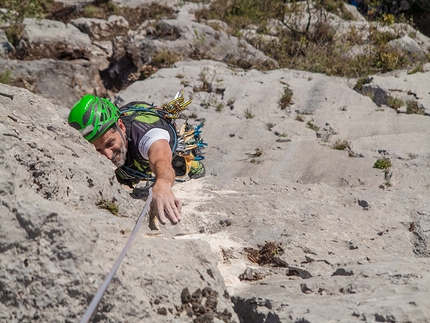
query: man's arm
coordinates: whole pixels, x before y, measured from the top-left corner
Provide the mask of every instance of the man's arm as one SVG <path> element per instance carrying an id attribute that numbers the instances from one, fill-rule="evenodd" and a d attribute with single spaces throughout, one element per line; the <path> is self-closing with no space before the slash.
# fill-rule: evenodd
<path id="1" fill-rule="evenodd" d="M 175 179 L 175 173 L 172 167 L 172 152 L 167 140 L 156 140 L 150 147 L 148 151 L 148 156 L 150 167 L 156 177 L 156 181 L 153 187 L 153 199 L 157 208 L 157 213 L 160 223 L 165 224 L 168 218 L 172 224 L 178 223 L 181 219 L 181 213 L 182 206 L 180 201 L 175 196 L 172 189 Z"/>

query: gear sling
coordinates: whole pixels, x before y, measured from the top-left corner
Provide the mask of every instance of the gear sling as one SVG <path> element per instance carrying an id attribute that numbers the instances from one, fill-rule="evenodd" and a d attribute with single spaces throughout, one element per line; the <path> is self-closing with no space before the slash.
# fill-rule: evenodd
<path id="1" fill-rule="evenodd" d="M 131 102 L 120 108 L 120 119 L 125 123 L 127 139 L 131 138 L 131 131 L 133 122 L 149 123 L 157 127 L 162 128 L 168 131 L 172 138 L 169 143 L 172 149 L 172 166 L 175 171 L 177 181 L 187 179 L 193 161 L 199 161 L 204 159 L 202 150 L 206 145 L 200 135 L 203 122 L 196 126 L 193 126 L 189 124 L 186 116 L 182 113 L 192 100 L 184 101 L 183 94 L 181 90 L 170 103 L 164 104 L 162 108 L 158 108 L 153 105 L 143 101 L 137 101 Z M 138 154 L 132 152 L 132 164 L 126 164 L 116 169 L 116 176 L 118 181 L 131 187 L 142 180 L 149 181 L 154 181 L 155 177 L 150 168 L 147 160 L 137 156 Z M 182 125 L 178 130 L 175 119 L 185 119 Z"/>

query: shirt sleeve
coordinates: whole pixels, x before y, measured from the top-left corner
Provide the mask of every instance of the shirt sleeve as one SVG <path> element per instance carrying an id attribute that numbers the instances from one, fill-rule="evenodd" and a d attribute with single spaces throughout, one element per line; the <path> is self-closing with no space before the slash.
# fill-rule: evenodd
<path id="1" fill-rule="evenodd" d="M 149 149 L 154 142 L 158 140 L 165 140 L 170 141 L 170 137 L 169 132 L 165 130 L 160 128 L 154 128 L 150 130 L 141 138 L 141 139 L 138 146 L 139 151 L 142 156 L 146 159 L 148 159 L 148 153 Z"/>

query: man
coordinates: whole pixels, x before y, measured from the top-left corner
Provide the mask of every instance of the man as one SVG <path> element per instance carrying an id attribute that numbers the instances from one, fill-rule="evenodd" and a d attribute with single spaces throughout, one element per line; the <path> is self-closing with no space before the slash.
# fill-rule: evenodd
<path id="1" fill-rule="evenodd" d="M 195 149 L 191 153 L 176 155 L 173 160 L 173 154 L 177 148 L 178 139 L 174 123 L 162 118 L 157 114 L 146 108 L 140 108 L 143 112 L 138 115 L 129 112 L 137 107 L 148 106 L 148 104 L 137 102 L 133 102 L 120 109 L 106 99 L 87 94 L 75 104 L 69 114 L 69 125 L 80 131 L 86 140 L 94 144 L 96 150 L 110 160 L 117 168 L 117 178 L 120 183 L 132 185 L 136 183 L 141 179 L 149 179 L 151 171 L 155 176 L 155 183 L 152 189 L 153 199 L 151 206 L 155 206 L 157 210 L 157 217 L 163 225 L 169 220 L 172 224 L 177 224 L 181 219 L 181 203 L 173 193 L 172 188 L 177 175 L 187 175 L 191 178 L 198 178 L 205 175 L 204 165 L 194 156 L 200 152 Z M 195 143 L 195 147 L 202 147 Z M 171 165 L 173 161 L 176 169 Z"/>

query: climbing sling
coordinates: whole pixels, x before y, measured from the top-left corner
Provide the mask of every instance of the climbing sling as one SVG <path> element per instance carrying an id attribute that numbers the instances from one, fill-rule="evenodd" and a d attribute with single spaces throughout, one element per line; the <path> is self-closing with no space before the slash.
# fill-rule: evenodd
<path id="1" fill-rule="evenodd" d="M 131 130 L 133 122 L 138 122 L 150 124 L 168 131 L 172 138 L 170 144 L 172 151 L 172 165 L 175 171 L 177 180 L 182 180 L 187 178 L 190 174 L 191 167 L 204 159 L 202 149 L 207 145 L 200 136 L 204 121 L 196 126 L 189 124 L 187 116 L 182 113 L 192 101 L 184 99 L 184 91 L 182 90 L 176 94 L 174 99 L 160 108 L 146 102 L 141 101 L 131 102 L 120 108 L 120 119 L 125 123 L 127 139 L 131 138 Z M 152 181 L 156 179 L 149 166 L 149 162 L 142 158 L 133 158 L 132 165 L 124 165 L 116 169 L 117 178 L 120 183 L 129 185 L 131 188 L 141 180 Z M 178 130 L 176 123 L 177 118 L 185 121 Z"/>

